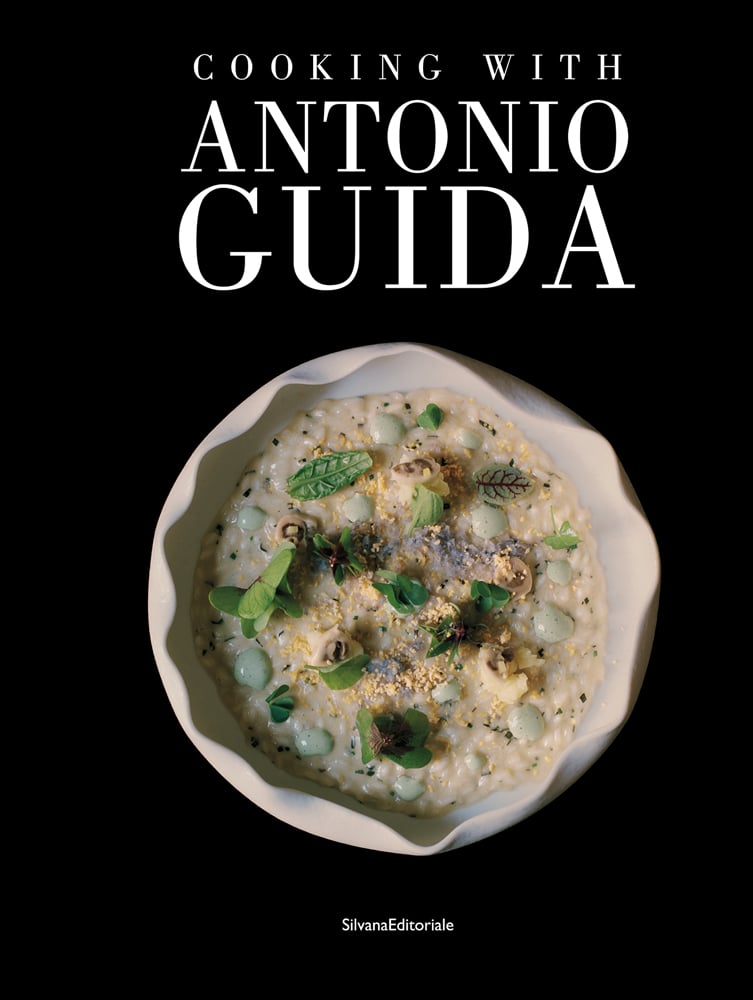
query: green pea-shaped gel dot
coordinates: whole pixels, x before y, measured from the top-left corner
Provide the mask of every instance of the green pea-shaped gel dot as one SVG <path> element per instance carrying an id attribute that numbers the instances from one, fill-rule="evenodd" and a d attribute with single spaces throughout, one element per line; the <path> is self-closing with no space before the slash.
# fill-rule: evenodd
<path id="1" fill-rule="evenodd" d="M 470 450 L 476 450 L 481 447 L 483 440 L 481 436 L 475 431 L 466 428 L 460 431 L 459 437 L 460 443 L 466 448 Z"/>
<path id="2" fill-rule="evenodd" d="M 474 534 L 486 539 L 490 539 L 508 531 L 508 521 L 505 511 L 498 507 L 492 507 L 484 503 L 473 508 L 471 515 L 472 529 Z"/>
<path id="3" fill-rule="evenodd" d="M 371 498 L 362 494 L 356 493 L 343 502 L 343 511 L 350 522 L 356 522 L 368 520 L 373 517 L 374 511 L 374 504 Z"/>
<path id="4" fill-rule="evenodd" d="M 544 717 L 538 708 L 530 704 L 512 707 L 508 715 L 507 724 L 510 731 L 514 737 L 519 739 L 534 740 L 538 739 L 544 734 Z"/>
<path id="5" fill-rule="evenodd" d="M 255 531 L 261 528 L 264 524 L 267 518 L 266 512 L 258 506 L 246 505 L 239 510 L 237 520 L 238 527 L 244 530 L 251 531 Z"/>
<path id="6" fill-rule="evenodd" d="M 487 758 L 481 753 L 476 750 L 465 755 L 464 760 L 465 766 L 472 771 L 477 771 L 482 769 L 487 762 Z"/>
<path id="7" fill-rule="evenodd" d="M 273 670 L 271 660 L 268 654 L 260 646 L 252 646 L 237 655 L 234 665 L 234 678 L 238 684 L 251 687 L 257 690 L 262 690 L 270 682 Z"/>
<path id="8" fill-rule="evenodd" d="M 570 563 L 565 559 L 548 562 L 547 569 L 547 575 L 550 580 L 556 584 L 561 585 L 566 585 L 571 581 L 572 575 L 572 569 Z"/>
<path id="9" fill-rule="evenodd" d="M 532 622 L 535 635 L 539 639 L 550 643 L 559 642 L 572 636 L 574 629 L 574 620 L 566 613 L 551 603 L 545 603 L 532 617 Z"/>
<path id="10" fill-rule="evenodd" d="M 402 440 L 405 435 L 405 427 L 402 421 L 393 414 L 383 413 L 379 412 L 374 418 L 372 425 L 372 436 L 375 442 L 380 444 L 393 445 L 397 444 Z"/>
<path id="11" fill-rule="evenodd" d="M 319 756 L 331 753 L 334 747 L 334 740 L 331 734 L 326 730 L 322 728 L 311 728 L 303 730 L 296 735 L 295 740 L 296 749 L 302 757 Z"/>
<path id="12" fill-rule="evenodd" d="M 413 801 L 421 796 L 425 791 L 425 785 L 419 780 L 406 775 L 401 775 L 394 784 L 393 789 L 397 797 L 405 801 Z"/>
<path id="13" fill-rule="evenodd" d="M 444 682 L 436 686 L 431 693 L 432 698 L 436 703 L 441 704 L 456 700 L 460 697 L 460 686 L 457 680 L 454 679 Z"/>

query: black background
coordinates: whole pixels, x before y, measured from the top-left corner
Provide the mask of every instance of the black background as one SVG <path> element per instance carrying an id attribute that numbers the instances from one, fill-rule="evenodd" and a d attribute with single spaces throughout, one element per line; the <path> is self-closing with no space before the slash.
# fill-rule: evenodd
<path id="1" fill-rule="evenodd" d="M 675 200 L 673 130 L 666 118 L 666 47 L 633 43 L 615 30 L 544 37 L 538 31 L 426 31 L 413 37 L 380 23 L 335 40 L 325 29 L 239 27 L 232 39 L 213 31 L 145 45 L 136 88 L 121 95 L 132 124 L 123 147 L 127 265 L 114 287 L 113 305 L 132 332 L 117 349 L 121 380 L 111 432 L 130 470 L 123 560 L 134 581 L 126 625 L 112 642 L 119 665 L 112 706 L 122 734 L 112 746 L 111 718 L 92 724 L 88 738 L 106 749 L 107 773 L 84 770 L 84 793 L 92 819 L 83 835 L 92 914 L 108 926 L 132 912 L 126 936 L 110 943 L 115 955 L 136 961 L 228 963 L 232 949 L 282 963 L 289 978 L 300 957 L 355 949 L 420 954 L 454 948 L 519 965 L 538 953 L 549 975 L 565 971 L 582 977 L 596 951 L 624 968 L 636 940 L 653 954 L 668 927 L 677 933 L 691 875 L 682 760 L 675 755 L 687 727 L 676 692 L 679 569 L 675 565 L 677 497 L 668 493 L 667 447 L 686 402 L 675 351 L 665 349 L 692 310 L 691 289 L 678 293 L 673 252 Z M 655 530 L 663 565 L 662 598 L 652 657 L 636 708 L 615 743 L 571 789 L 540 812 L 495 837 L 443 856 L 415 858 L 351 848 L 289 828 L 248 801 L 216 774 L 183 733 L 164 693 L 147 632 L 146 593 L 153 531 L 172 484 L 195 447 L 230 410 L 272 377 L 311 358 L 356 345 L 397 340 L 436 344 L 467 354 L 529 381 L 578 413 L 612 442 Z M 383 120 L 400 102 L 413 99 L 432 101 L 450 116 L 459 100 L 518 100 L 512 177 L 478 147 L 479 174 L 457 174 L 463 155 L 460 116 L 450 121 L 451 145 L 440 169 L 408 176 L 387 157 Z M 522 269 L 508 284 L 489 290 L 440 290 L 449 272 L 448 195 L 439 194 L 442 183 L 504 188 L 520 202 L 529 218 L 530 248 Z M 303 175 L 281 147 L 275 151 L 275 174 L 259 174 L 259 121 L 253 100 L 277 100 L 295 122 L 294 100 L 372 99 L 382 102 L 383 123 L 362 130 L 364 175 L 341 175 L 342 131 L 318 128 L 310 176 Z M 222 182 L 259 187 L 259 217 L 221 209 L 205 232 L 206 265 L 219 283 L 238 277 L 223 249 L 272 249 L 255 283 L 234 293 L 203 290 L 186 272 L 178 253 L 177 230 L 186 203 L 203 187 Z M 320 293 L 303 288 L 291 271 L 289 198 L 279 192 L 282 184 L 321 185 L 332 214 L 312 227 L 312 270 L 321 281 L 338 282 L 350 271 L 352 223 L 341 185 L 372 185 L 363 203 L 361 270 L 348 289 Z M 631 131 L 625 160 L 611 173 L 589 175 L 574 165 L 565 145 L 566 125 L 580 103 L 608 99 L 623 111 Z M 586 183 L 596 188 L 628 290 L 596 290 L 603 276 L 594 254 L 575 255 L 566 273 L 571 290 L 542 290 L 555 277 Z M 386 290 L 394 275 L 394 200 L 380 190 L 391 183 L 427 186 L 426 205 L 417 218 L 416 273 L 427 290 Z M 213 152 L 202 153 L 204 174 L 186 174 L 211 98 L 219 101 L 243 175 L 218 174 Z M 340 932 L 341 919 L 443 918 L 456 924 L 454 936 L 360 938 Z M 537 152 L 530 100 L 554 100 L 551 159 L 559 174 L 530 173 Z M 490 239 L 496 218 L 474 219 L 471 274 L 490 281 L 505 267 Z M 310 82 L 310 52 L 361 53 L 362 83 L 353 83 L 345 60 L 338 81 Z M 508 83 L 490 85 L 481 52 L 516 52 Z M 377 80 L 376 53 L 403 53 L 400 83 Z M 442 82 L 424 83 L 411 67 L 423 52 L 439 52 Z M 271 79 L 268 60 L 279 51 L 292 55 L 297 73 L 288 85 Z M 621 53 L 622 81 L 598 83 L 598 52 Z M 201 51 L 214 53 L 215 83 L 194 79 L 191 64 Z M 234 81 L 227 67 L 237 51 L 253 56 L 252 80 Z M 581 52 L 576 81 L 564 81 L 560 52 Z M 531 52 L 542 52 L 545 81 L 531 81 Z M 598 163 L 606 148 L 596 139 L 585 155 Z M 166 961 L 165 934 L 178 942 Z"/>

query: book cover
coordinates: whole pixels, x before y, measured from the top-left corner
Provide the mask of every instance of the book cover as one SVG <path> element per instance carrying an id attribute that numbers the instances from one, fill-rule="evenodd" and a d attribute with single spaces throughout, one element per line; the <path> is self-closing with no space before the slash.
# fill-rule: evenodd
<path id="1" fill-rule="evenodd" d="M 655 181 L 657 145 L 666 140 L 656 102 L 659 73 L 654 48 L 634 45 L 617 30 L 507 31 L 503 19 L 456 35 L 430 21 L 423 32 L 364 25 L 329 34 L 325 24 L 201 33 L 164 44 L 157 64 L 143 67 L 155 76 L 147 119 L 150 155 L 142 162 L 148 210 L 133 220 L 140 252 L 134 266 L 146 336 L 139 351 L 144 376 L 133 388 L 135 405 L 147 418 L 135 440 L 147 473 L 141 486 L 145 556 L 161 506 L 191 452 L 225 415 L 270 379 L 310 359 L 356 346 L 404 341 L 441 346 L 503 370 L 544 391 L 586 420 L 613 444 L 662 547 L 668 519 L 661 438 L 671 365 L 657 350 L 657 333 L 674 320 L 660 272 L 663 248 L 657 235 L 661 190 Z M 135 674 L 139 732 L 129 773 L 130 806 L 141 818 L 130 828 L 148 861 L 144 888 L 184 929 L 194 900 L 200 900 L 202 925 L 222 923 L 225 906 L 246 914 L 248 928 L 222 931 L 261 943 L 271 962 L 293 934 L 337 949 L 359 944 L 421 949 L 485 942 L 502 934 L 509 918 L 545 937 L 547 917 L 595 921 L 648 881 L 647 868 L 669 837 L 664 768 L 651 738 L 665 720 L 663 668 L 667 647 L 660 617 L 651 660 L 634 712 L 611 747 L 567 792 L 513 828 L 443 856 L 416 858 L 350 848 L 289 827 L 245 799 L 205 761 L 183 733 L 165 696 L 146 633 Z M 354 932 L 352 923 L 387 917 L 444 922 L 437 933 Z"/>

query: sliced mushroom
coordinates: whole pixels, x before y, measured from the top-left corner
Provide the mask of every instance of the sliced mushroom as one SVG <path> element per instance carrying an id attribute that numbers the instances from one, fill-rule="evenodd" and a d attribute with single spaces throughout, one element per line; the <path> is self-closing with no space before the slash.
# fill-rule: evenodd
<path id="1" fill-rule="evenodd" d="M 524 560 L 517 556 L 504 554 L 499 560 L 494 573 L 493 582 L 509 591 L 513 597 L 523 597 L 531 591 L 533 584 L 533 578 L 530 568 Z"/>
<path id="2" fill-rule="evenodd" d="M 291 541 L 297 546 L 305 542 L 309 529 L 309 525 L 305 519 L 299 514 L 289 514 L 282 517 L 277 523 L 275 531 L 275 538 L 277 542 Z"/>
<path id="3" fill-rule="evenodd" d="M 513 658 L 513 652 L 498 646 L 486 645 L 479 648 L 478 665 L 484 680 L 496 680 L 505 678 L 509 675 L 511 662 Z"/>
<path id="4" fill-rule="evenodd" d="M 528 678 L 526 674 L 521 672 L 514 672 L 513 655 L 512 650 L 491 646 L 481 647 L 479 652 L 478 663 L 484 685 L 490 689 L 498 699 L 508 704 L 515 701 L 523 695 L 528 689 Z"/>
<path id="5" fill-rule="evenodd" d="M 434 459 L 423 457 L 414 459 L 394 465 L 391 470 L 394 480 L 403 485 L 411 485 L 428 481 L 441 473 L 441 467 Z"/>
<path id="6" fill-rule="evenodd" d="M 323 667 L 332 666 L 362 653 L 362 646 L 347 633 L 338 626 L 334 626 L 320 636 L 318 641 L 314 648 L 314 654 L 310 665 L 317 667 Z"/>

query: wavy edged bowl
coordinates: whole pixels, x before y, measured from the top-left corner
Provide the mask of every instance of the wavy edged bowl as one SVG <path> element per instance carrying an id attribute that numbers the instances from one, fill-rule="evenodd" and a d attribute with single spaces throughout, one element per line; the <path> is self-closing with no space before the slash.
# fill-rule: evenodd
<path id="1" fill-rule="evenodd" d="M 416 343 L 391 343 L 351 349 L 321 357 L 276 377 L 233 410 L 196 448 L 170 491 L 159 518 L 153 542 L 148 595 L 149 627 L 155 659 L 171 706 L 189 739 L 220 774 L 254 804 L 287 824 L 317 836 L 366 849 L 414 855 L 433 854 L 461 847 L 495 834 L 526 818 L 562 793 L 595 762 L 615 738 L 633 710 L 648 664 L 657 615 L 660 571 L 656 540 L 611 444 L 575 414 L 535 388 L 499 370 L 447 350 Z M 390 390 L 405 391 L 434 385 L 448 387 L 505 412 L 571 476 L 590 512 L 607 581 L 609 614 L 608 655 L 610 669 L 575 738 L 545 781 L 510 791 L 499 791 L 480 802 L 435 819 L 417 819 L 364 807 L 345 795 L 289 776 L 245 741 L 240 725 L 221 701 L 215 685 L 199 661 L 194 648 L 190 616 L 193 577 L 202 537 L 231 491 L 243 464 L 299 411 L 324 398 L 354 396 Z"/>

